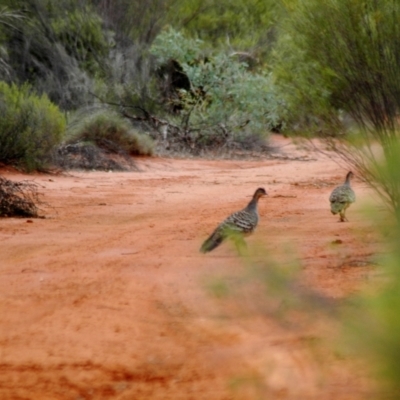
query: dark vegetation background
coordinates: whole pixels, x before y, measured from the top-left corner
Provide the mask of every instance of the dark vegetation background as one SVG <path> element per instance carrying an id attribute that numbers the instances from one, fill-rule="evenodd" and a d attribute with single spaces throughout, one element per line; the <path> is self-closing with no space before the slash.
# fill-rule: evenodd
<path id="1" fill-rule="evenodd" d="M 41 168 L 48 160 L 49 149 L 62 142 L 87 142 L 87 136 L 79 137 L 79 125 L 87 127 L 83 120 L 90 118 L 94 127 L 93 114 L 100 116 L 105 111 L 113 113 L 114 129 L 125 131 L 127 121 L 138 139 L 146 137 L 143 154 L 162 151 L 200 155 L 212 151 L 227 152 L 234 150 L 265 150 L 269 132 L 341 138 L 345 135 L 367 140 L 371 137 L 384 145 L 384 152 L 390 151 L 386 145 L 396 134 L 400 96 L 400 85 L 398 81 L 400 32 L 398 21 L 400 4 L 392 0 L 329 0 L 323 4 L 316 0 L 220 0 L 61 0 L 57 2 L 45 0 L 0 0 L 0 70 L 3 122 L 0 141 L 7 144 L 0 149 L 0 162 L 18 163 L 28 169 Z M 345 159 L 363 171 L 363 176 L 371 182 L 378 177 L 365 165 L 365 157 L 341 149 Z M 43 154 L 37 155 L 26 147 L 26 134 L 39 147 L 43 143 Z M 28 128 L 16 124 L 13 115 L 20 115 Z M 141 143 L 137 140 L 137 149 L 128 152 L 142 154 Z M 116 142 L 127 135 L 117 134 Z M 149 138 L 157 142 L 152 148 Z"/>
<path id="2" fill-rule="evenodd" d="M 267 151 L 269 132 L 318 137 L 341 157 L 343 161 L 378 192 L 396 222 L 385 223 L 386 240 L 393 245 L 392 256 L 381 263 L 387 267 L 388 287 L 375 297 L 360 301 L 356 311 L 360 323 L 352 331 L 363 332 L 359 352 L 372 357 L 371 365 L 380 371 L 394 394 L 398 392 L 400 368 L 399 320 L 397 316 L 400 256 L 398 252 L 400 211 L 400 147 L 398 141 L 400 88 L 400 1 L 394 0 L 166 0 L 0 0 L 0 163 L 13 165 L 28 171 L 45 170 L 53 166 L 64 168 L 129 169 L 133 167 L 131 155 L 171 154 L 196 155 L 220 154 L 238 151 Z M 20 190 L 8 181 L 2 181 L 13 195 Z"/>

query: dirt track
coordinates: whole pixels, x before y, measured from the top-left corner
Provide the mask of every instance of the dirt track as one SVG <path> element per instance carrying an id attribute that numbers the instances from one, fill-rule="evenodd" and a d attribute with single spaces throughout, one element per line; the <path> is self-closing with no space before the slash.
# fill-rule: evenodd
<path id="1" fill-rule="evenodd" d="M 270 195 L 259 204 L 261 221 L 256 233 L 247 239 L 248 246 L 263 246 L 269 254 L 280 253 L 283 245 L 289 243 L 299 255 L 304 283 L 331 298 L 337 299 L 356 291 L 372 271 L 365 263 L 374 251 L 372 230 L 362 213 L 363 199 L 370 197 L 370 191 L 358 180 L 353 181 L 358 200 L 348 211 L 349 223 L 340 223 L 329 212 L 328 196 L 334 186 L 342 182 L 346 171 L 320 154 L 310 154 L 307 161 L 289 160 L 299 154 L 285 139 L 274 138 L 289 158 L 252 161 L 227 161 L 148 159 L 138 161 L 142 172 L 123 173 L 75 172 L 68 176 L 37 175 L 28 177 L 38 183 L 49 207 L 45 209 L 46 219 L 0 219 L 0 311 L 0 399 L 7 399 L 250 399 L 262 398 L 285 399 L 361 399 L 368 388 L 362 370 L 352 371 L 354 360 L 335 356 L 332 350 L 322 350 L 325 360 L 320 363 L 310 350 L 311 329 L 300 332 L 288 330 L 272 318 L 253 311 L 232 316 L 231 312 L 205 289 L 205 282 L 215 276 L 238 277 L 246 268 L 230 245 L 223 245 L 208 255 L 199 254 L 200 244 L 221 219 L 245 205 L 256 188 L 262 185 Z M 16 180 L 28 178 L 12 171 L 2 171 L 5 177 Z"/>

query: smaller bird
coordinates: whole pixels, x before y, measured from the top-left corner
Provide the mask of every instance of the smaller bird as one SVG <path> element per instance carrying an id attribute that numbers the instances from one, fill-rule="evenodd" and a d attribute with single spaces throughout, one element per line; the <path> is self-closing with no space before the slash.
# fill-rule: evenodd
<path id="1" fill-rule="evenodd" d="M 243 239 L 243 236 L 251 233 L 255 230 L 259 220 L 259 216 L 257 207 L 259 199 L 267 194 L 264 188 L 258 188 L 255 192 L 250 202 L 245 208 L 230 215 L 225 220 L 221 222 L 207 240 L 205 240 L 200 249 L 203 254 L 211 251 L 220 245 L 228 237 L 233 239 L 238 247 L 246 245 Z"/>
<path id="2" fill-rule="evenodd" d="M 356 198 L 355 193 L 351 187 L 350 180 L 354 175 L 352 171 L 349 171 L 346 176 L 345 182 L 341 185 L 335 188 L 332 192 L 330 196 L 329 200 L 331 204 L 331 211 L 334 215 L 338 213 L 340 214 L 340 222 L 348 221 L 345 215 L 346 209 L 349 207 L 351 203 L 355 202 Z"/>

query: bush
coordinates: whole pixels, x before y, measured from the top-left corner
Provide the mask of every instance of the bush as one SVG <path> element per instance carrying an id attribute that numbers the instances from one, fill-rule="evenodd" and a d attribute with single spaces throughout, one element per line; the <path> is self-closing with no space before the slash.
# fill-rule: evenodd
<path id="1" fill-rule="evenodd" d="M 161 67 L 171 58 L 179 63 L 190 82 L 190 90 L 179 89 L 179 101 L 181 109 L 179 117 L 174 119 L 174 125 L 180 127 L 181 135 L 193 149 L 200 149 L 208 147 L 241 147 L 241 140 L 244 136 L 248 144 L 250 135 L 263 139 L 267 136 L 267 132 L 281 123 L 279 116 L 276 112 L 279 102 L 274 95 L 273 87 L 270 75 L 253 73 L 249 71 L 246 64 L 222 53 L 207 56 L 202 50 L 203 43 L 199 40 L 187 39 L 180 33 L 170 29 L 157 37 L 151 49 L 152 53 L 157 56 Z"/>
<path id="2" fill-rule="evenodd" d="M 40 93 L 46 93 L 52 102 L 56 103 L 61 109 L 75 109 L 93 100 L 89 93 L 93 91 L 97 80 L 105 77 L 106 72 L 104 68 L 106 64 L 103 60 L 108 57 L 111 44 L 111 34 L 103 28 L 103 21 L 92 6 L 73 0 L 64 0 L 50 4 L 41 0 L 2 0 L 0 14 L 0 77 L 5 81 L 22 83 L 27 82 Z M 19 11 L 6 11 L 10 9 Z"/>
<path id="3" fill-rule="evenodd" d="M 347 111 L 361 124 L 371 124 L 377 131 L 387 128 L 391 129 L 397 116 L 400 105 L 398 74 L 400 70 L 400 59 L 398 52 L 400 41 L 400 32 L 397 21 L 400 17 L 400 3 L 389 0 L 356 2 L 352 0 L 329 0 L 323 3 L 316 0 L 310 0 L 301 4 L 292 20 L 293 28 L 296 33 L 293 38 L 298 47 L 303 51 L 310 62 L 318 63 L 331 92 L 330 102 L 335 108 Z"/>
<path id="4" fill-rule="evenodd" d="M 348 113 L 355 121 L 366 127 L 374 127 L 376 133 L 394 128 L 400 105 L 398 73 L 400 69 L 400 59 L 398 52 L 400 41 L 400 32 L 397 21 L 400 17 L 400 3 L 390 0 L 367 0 L 360 2 L 349 0 L 329 0 L 322 2 L 315 0 L 297 2 L 296 7 L 287 6 L 288 17 L 284 21 L 278 43 L 274 51 L 275 57 L 274 73 L 277 76 L 281 95 L 288 100 L 289 109 L 293 122 L 302 125 L 317 123 L 321 126 L 330 119 L 336 124 L 340 112 Z"/>
<path id="5" fill-rule="evenodd" d="M 329 145 L 366 181 L 387 201 L 394 211 L 400 202 L 400 192 L 381 179 L 379 166 L 382 159 L 390 160 L 393 156 L 400 128 L 399 122 L 400 100 L 400 59 L 398 49 L 400 45 L 400 30 L 397 22 L 400 17 L 400 2 L 389 0 L 376 1 L 330 0 L 323 2 L 316 0 L 300 1 L 296 7 L 288 8 L 289 15 L 285 22 L 285 28 L 276 50 L 278 54 L 274 73 L 278 80 L 278 91 L 285 100 L 293 128 L 297 125 L 312 126 L 325 136 L 330 136 L 334 133 L 342 133 L 333 139 L 329 138 Z M 353 133 L 344 125 L 345 118 L 352 125 Z"/>
<path id="6" fill-rule="evenodd" d="M 291 34 L 287 33 L 287 29 L 283 29 L 273 53 L 272 62 L 273 66 L 272 73 L 274 85 L 273 85 L 275 96 L 280 100 L 277 104 L 277 114 L 281 120 L 285 122 L 286 132 L 298 135 L 310 134 L 312 135 L 337 134 L 341 127 L 338 118 L 338 111 L 331 105 L 331 89 L 327 80 L 328 72 L 323 70 L 319 63 L 309 59 L 303 49 L 295 43 Z"/>
<path id="7" fill-rule="evenodd" d="M 157 105 L 161 102 L 159 91 L 156 85 L 153 64 L 145 49 L 139 45 L 133 44 L 125 47 L 117 46 L 111 51 L 110 56 L 104 60 L 105 68 L 109 73 L 106 79 L 102 81 L 98 80 L 96 88 L 93 90 L 98 98 L 103 102 L 110 104 L 119 104 L 131 107 L 141 107 L 151 113 L 155 113 L 159 111 L 161 107 Z"/>
<path id="8" fill-rule="evenodd" d="M 42 168 L 48 162 L 51 149 L 60 142 L 65 128 L 65 118 L 56 105 L 50 102 L 46 95 L 39 96 L 33 93 L 28 85 L 24 85 L 20 87 L 14 84 L 10 85 L 0 81 L 0 162 L 7 164 L 15 164 L 29 171 Z"/>
<path id="9" fill-rule="evenodd" d="M 107 57 L 110 47 L 108 42 L 106 33 L 102 28 L 103 21 L 98 14 L 87 5 L 75 8 L 75 5 L 69 4 L 70 9 L 66 12 L 57 11 L 54 16 L 49 16 L 48 22 L 52 29 L 56 38 L 66 50 L 67 54 L 79 62 L 79 67 L 86 71 L 92 76 L 98 75 L 102 73 L 103 63 L 101 60 Z"/>
<path id="10" fill-rule="evenodd" d="M 75 126 L 72 124 L 70 128 L 70 136 L 69 143 L 88 142 L 92 143 L 110 152 L 117 153 L 123 153 L 131 155 L 140 155 L 145 156 L 153 154 L 154 146 L 153 140 L 147 135 L 141 134 L 134 130 L 126 120 L 109 111 L 102 111 L 97 113 L 87 116 Z"/>
<path id="11" fill-rule="evenodd" d="M 171 7 L 169 13 L 169 23 L 176 28 L 183 28 L 192 37 L 198 37 L 215 47 L 229 49 L 233 52 L 247 53 L 258 59 L 265 57 L 272 46 L 274 39 L 274 26 L 281 13 L 281 1 L 267 0 L 262 1 L 256 0 L 210 0 L 206 2 L 202 0 L 180 0 Z"/>
<path id="12" fill-rule="evenodd" d="M 363 291 L 359 293 L 351 308 L 347 309 L 346 319 L 346 339 L 349 349 L 368 361 L 368 365 L 372 373 L 378 378 L 378 382 L 382 385 L 380 393 L 375 394 L 375 398 L 388 399 L 399 399 L 400 385 L 400 320 L 398 316 L 400 305 L 400 203 L 391 203 L 398 221 L 390 214 L 381 212 L 376 215 L 368 215 L 379 229 L 385 246 L 385 253 L 376 256 L 379 265 L 376 269 L 377 274 L 371 280 Z M 399 198 L 400 190 L 399 172 L 400 166 L 400 140 L 393 148 L 392 156 L 381 162 L 379 166 L 373 164 L 372 168 L 376 170 L 381 185 L 386 188 L 388 193 L 394 193 L 393 198 Z"/>

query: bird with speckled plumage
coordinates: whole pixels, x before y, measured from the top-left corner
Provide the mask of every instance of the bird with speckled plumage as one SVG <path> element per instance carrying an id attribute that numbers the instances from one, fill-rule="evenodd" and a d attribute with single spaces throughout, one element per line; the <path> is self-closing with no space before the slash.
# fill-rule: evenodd
<path id="1" fill-rule="evenodd" d="M 340 222 L 344 222 L 348 220 L 345 215 L 346 210 L 351 204 L 355 202 L 356 198 L 355 193 L 351 187 L 350 183 L 350 179 L 354 176 L 353 172 L 349 171 L 346 176 L 345 182 L 341 185 L 335 188 L 332 192 L 329 199 L 331 207 L 331 212 L 335 215 L 339 213 L 340 217 Z"/>
<path id="2" fill-rule="evenodd" d="M 243 209 L 233 213 L 220 223 L 211 235 L 205 240 L 200 249 L 203 254 L 211 251 L 217 247 L 226 239 L 230 237 L 234 240 L 237 245 L 237 247 L 245 245 L 243 238 L 243 236 L 252 233 L 256 228 L 259 221 L 259 217 L 257 205 L 260 198 L 267 195 L 267 194 L 264 188 L 258 188 L 255 192 L 249 204 Z"/>

